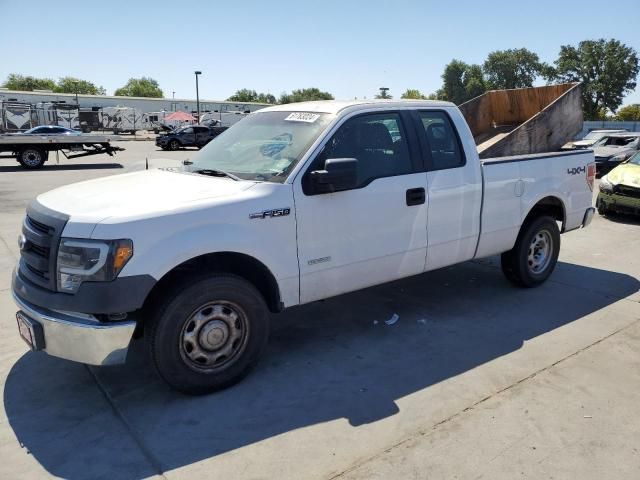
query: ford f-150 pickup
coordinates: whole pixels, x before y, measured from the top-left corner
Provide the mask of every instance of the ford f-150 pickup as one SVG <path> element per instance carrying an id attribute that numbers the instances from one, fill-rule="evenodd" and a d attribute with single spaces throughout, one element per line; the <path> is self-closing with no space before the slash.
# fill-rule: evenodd
<path id="1" fill-rule="evenodd" d="M 178 169 L 159 169 L 118 175 L 69 185 L 40 195 L 29 205 L 19 240 L 21 255 L 12 282 L 19 332 L 32 349 L 87 364 L 102 365 L 124 363 L 131 339 L 142 337 L 157 372 L 172 387 L 191 394 L 211 392 L 237 382 L 255 365 L 267 342 L 271 314 L 295 306 L 469 260 L 501 253 L 503 275 L 516 286 L 536 287 L 554 271 L 560 247 L 560 234 L 587 226 L 593 217 L 592 192 L 595 174 L 594 153 L 586 150 L 496 158 L 480 160 L 470 131 L 458 108 L 451 103 L 422 101 L 325 101 L 274 106 L 255 112 L 206 145 L 193 160 Z"/>

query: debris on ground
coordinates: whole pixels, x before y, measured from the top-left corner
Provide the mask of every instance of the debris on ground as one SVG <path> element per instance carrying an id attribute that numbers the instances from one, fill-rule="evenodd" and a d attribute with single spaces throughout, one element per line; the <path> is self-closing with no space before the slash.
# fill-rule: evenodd
<path id="1" fill-rule="evenodd" d="M 391 318 L 385 321 L 385 324 L 388 325 L 392 325 L 396 323 L 399 319 L 399 315 L 394 313 Z"/>

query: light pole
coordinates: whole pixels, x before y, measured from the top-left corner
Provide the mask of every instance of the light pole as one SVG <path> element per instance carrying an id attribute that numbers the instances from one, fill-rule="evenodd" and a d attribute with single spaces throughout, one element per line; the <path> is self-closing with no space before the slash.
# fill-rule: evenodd
<path id="1" fill-rule="evenodd" d="M 200 108 L 199 97 L 198 80 L 198 76 L 203 72 L 199 71 L 195 71 L 196 87 L 196 91 L 197 111 L 197 123 L 200 124 Z"/>
<path id="2" fill-rule="evenodd" d="M 172 91 L 172 99 L 175 99 L 175 91 Z"/>
<path id="3" fill-rule="evenodd" d="M 79 108 L 78 93 L 78 82 L 76 81 L 74 81 L 75 96 L 76 102 L 77 107 Z"/>

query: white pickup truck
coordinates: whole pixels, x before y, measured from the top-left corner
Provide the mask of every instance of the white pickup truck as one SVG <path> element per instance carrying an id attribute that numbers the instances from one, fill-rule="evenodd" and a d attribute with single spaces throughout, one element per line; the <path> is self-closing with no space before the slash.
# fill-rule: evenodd
<path id="1" fill-rule="evenodd" d="M 481 257 L 502 254 L 502 271 L 512 283 L 529 288 L 544 282 L 554 269 L 560 248 L 560 233 L 587 226 L 593 217 L 592 195 L 595 173 L 594 154 L 587 150 L 479 160 L 472 135 L 459 110 L 451 103 L 420 101 L 343 102 L 328 101 L 273 106 L 253 113 L 208 144 L 193 160 L 180 168 L 135 172 L 69 185 L 38 196 L 28 208 L 20 240 L 21 257 L 12 284 L 20 333 L 34 350 L 87 364 L 104 365 L 124 362 L 132 338 L 143 337 L 159 375 L 174 388 L 196 395 L 223 388 L 241 379 L 257 361 L 266 344 L 272 312 Z"/>

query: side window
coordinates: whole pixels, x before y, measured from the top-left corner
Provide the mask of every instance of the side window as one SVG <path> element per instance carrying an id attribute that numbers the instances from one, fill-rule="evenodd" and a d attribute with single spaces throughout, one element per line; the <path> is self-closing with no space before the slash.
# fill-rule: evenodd
<path id="1" fill-rule="evenodd" d="M 185 134 L 190 134 L 194 133 L 194 129 L 191 127 L 185 129 L 180 133 Z"/>
<path id="2" fill-rule="evenodd" d="M 444 112 L 436 111 L 420 111 L 419 115 L 424 131 L 427 143 L 427 147 L 430 151 L 434 170 L 447 169 L 460 167 L 465 164 L 465 159 L 460 147 L 455 130 L 448 116 Z"/>
<path id="3" fill-rule="evenodd" d="M 354 158 L 358 160 L 357 188 L 364 186 L 374 179 L 379 178 L 411 173 L 412 165 L 406 138 L 402 126 L 400 116 L 396 113 L 383 113 L 362 115 L 346 121 L 326 144 L 324 149 L 315 161 L 311 170 L 322 169 L 327 159 L 342 158 Z"/>

